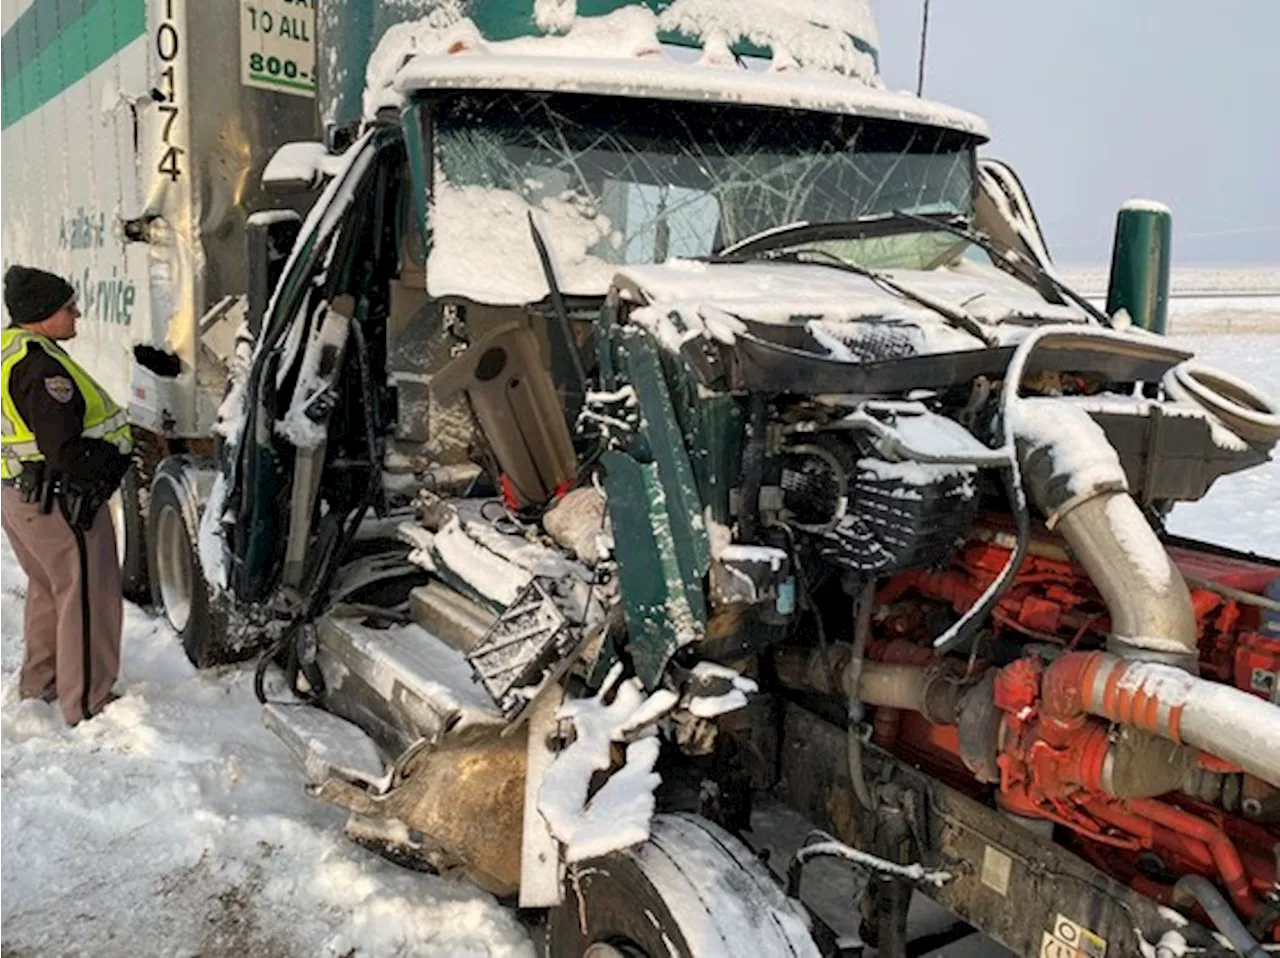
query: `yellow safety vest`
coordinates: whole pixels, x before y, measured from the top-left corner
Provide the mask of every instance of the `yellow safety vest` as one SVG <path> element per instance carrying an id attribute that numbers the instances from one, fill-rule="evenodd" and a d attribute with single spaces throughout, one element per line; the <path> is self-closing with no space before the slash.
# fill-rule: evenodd
<path id="1" fill-rule="evenodd" d="M 0 395 L 3 413 L 0 468 L 0 475 L 5 479 L 16 477 L 21 471 L 23 462 L 40 461 L 45 458 L 38 448 L 33 431 L 23 420 L 10 394 L 10 372 L 27 354 L 33 344 L 37 344 L 64 368 L 81 393 L 85 406 L 82 435 L 111 442 L 123 453 L 128 454 L 134 446 L 125 414 L 110 396 L 95 380 L 52 340 L 20 327 L 9 327 L 0 332 Z"/>

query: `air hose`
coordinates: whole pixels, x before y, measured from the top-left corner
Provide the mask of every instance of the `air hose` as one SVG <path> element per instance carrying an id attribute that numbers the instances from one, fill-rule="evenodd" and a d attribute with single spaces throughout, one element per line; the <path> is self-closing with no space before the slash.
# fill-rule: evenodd
<path id="1" fill-rule="evenodd" d="M 1233 949 L 1248 958 L 1264 958 L 1267 952 L 1228 903 L 1216 886 L 1206 878 L 1198 875 L 1184 875 L 1175 883 L 1174 898 L 1178 902 L 1193 901 L 1200 905 L 1215 927 L 1230 943 Z"/>
<path id="2" fill-rule="evenodd" d="M 874 810 L 874 802 L 865 781 L 862 759 L 862 741 L 860 737 L 860 728 L 864 712 L 863 705 L 857 694 L 860 684 L 866 646 L 870 634 L 871 618 L 875 597 L 875 586 L 873 581 L 867 581 L 859 592 L 855 616 L 853 649 L 851 658 L 846 674 L 846 682 L 849 688 L 848 707 L 848 725 L 846 733 L 847 762 L 852 788 L 860 803 L 868 811 Z M 832 684 L 833 691 L 839 686 Z"/>
<path id="3" fill-rule="evenodd" d="M 1016 543 L 1013 552 L 998 576 L 987 588 L 977 602 L 940 636 L 935 639 L 933 645 L 937 654 L 942 655 L 961 645 L 971 638 L 1012 583 L 1027 553 L 1030 537 L 1030 523 L 1029 512 L 1017 468 L 1013 467 L 1001 471 L 1006 491 L 1015 519 Z"/>
<path id="4" fill-rule="evenodd" d="M 752 393 L 749 399 L 748 418 L 748 436 L 742 459 L 742 499 L 739 510 L 739 530 L 741 542 L 754 543 L 759 525 L 759 499 L 762 486 L 766 453 L 766 434 L 768 422 L 768 402 L 762 393 Z"/>

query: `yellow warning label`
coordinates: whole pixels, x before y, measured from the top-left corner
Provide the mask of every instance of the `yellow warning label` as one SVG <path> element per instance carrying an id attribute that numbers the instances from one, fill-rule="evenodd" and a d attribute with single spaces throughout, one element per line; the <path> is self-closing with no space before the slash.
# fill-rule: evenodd
<path id="1" fill-rule="evenodd" d="M 1043 933 L 1039 958 L 1104 958 L 1106 951 L 1106 940 L 1090 930 L 1058 913 L 1055 917 L 1053 930 Z"/>

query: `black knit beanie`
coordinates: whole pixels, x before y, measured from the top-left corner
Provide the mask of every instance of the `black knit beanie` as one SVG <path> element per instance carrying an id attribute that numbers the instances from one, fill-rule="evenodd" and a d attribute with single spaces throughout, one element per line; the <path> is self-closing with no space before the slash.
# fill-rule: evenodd
<path id="1" fill-rule="evenodd" d="M 13 321 L 20 324 L 35 323 L 48 318 L 69 302 L 76 294 L 74 289 L 63 277 L 38 269 L 13 264 L 5 273 L 3 282 L 5 304 Z"/>

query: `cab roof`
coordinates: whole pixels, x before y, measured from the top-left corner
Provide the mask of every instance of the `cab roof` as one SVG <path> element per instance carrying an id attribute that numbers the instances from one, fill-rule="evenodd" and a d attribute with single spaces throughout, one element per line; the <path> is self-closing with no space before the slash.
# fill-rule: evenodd
<path id="1" fill-rule="evenodd" d="M 469 54 L 452 56 L 420 55 L 410 60 L 396 77 L 395 89 L 405 97 L 430 91 L 471 90 L 565 92 L 624 97 L 750 105 L 854 115 L 957 130 L 984 141 L 990 137 L 987 122 L 972 113 L 907 95 L 874 88 L 847 77 L 803 71 L 784 73 L 680 63 L 667 59 L 606 60 L 602 58 Z"/>
<path id="2" fill-rule="evenodd" d="M 970 112 L 885 89 L 874 68 L 858 58 L 832 70 L 820 66 L 834 61 L 827 50 L 806 60 L 801 50 L 775 50 L 772 60 L 736 57 L 724 43 L 708 40 L 701 49 L 679 48 L 660 42 L 654 17 L 646 10 L 628 8 L 600 17 L 579 17 L 566 34 L 493 41 L 486 39 L 469 19 L 440 30 L 421 23 L 399 25 L 388 30 L 368 66 L 364 110 L 371 119 L 382 107 L 402 105 L 404 99 L 436 91 L 487 90 L 583 93 L 605 96 L 748 105 L 854 115 L 955 130 L 985 141 L 990 135 L 985 121 Z"/>

